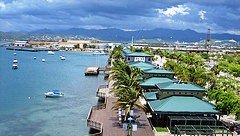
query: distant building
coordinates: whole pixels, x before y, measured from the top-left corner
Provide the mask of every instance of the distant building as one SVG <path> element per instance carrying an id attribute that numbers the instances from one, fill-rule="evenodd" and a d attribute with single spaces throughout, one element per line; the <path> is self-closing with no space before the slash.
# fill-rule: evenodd
<path id="1" fill-rule="evenodd" d="M 21 47 L 25 47 L 31 45 L 27 42 L 29 41 L 15 41 L 13 44 L 13 46 Z"/>
<path id="2" fill-rule="evenodd" d="M 124 51 L 123 49 L 122 56 L 126 62 L 140 62 L 138 61 L 143 62 L 153 63 L 152 62 L 152 60 L 153 56 L 151 55 L 145 54 L 147 53 L 139 52 L 132 52 L 128 49 L 125 49 Z"/>

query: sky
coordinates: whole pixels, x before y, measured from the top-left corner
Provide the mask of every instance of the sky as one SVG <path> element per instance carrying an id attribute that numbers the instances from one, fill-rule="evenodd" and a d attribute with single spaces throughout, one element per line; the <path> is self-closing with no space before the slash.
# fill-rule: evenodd
<path id="1" fill-rule="evenodd" d="M 216 33 L 227 33 L 240 35 L 240 0 L 0 0 L 0 31 L 10 32 L 11 31 L 32 31 L 40 29 L 57 29 L 80 28 L 94 29 L 115 28 L 121 29 L 129 31 L 136 30 L 163 28 L 175 29 L 180 30 L 191 29 L 200 32 L 207 32 L 207 29 L 211 29 L 211 32 Z"/>

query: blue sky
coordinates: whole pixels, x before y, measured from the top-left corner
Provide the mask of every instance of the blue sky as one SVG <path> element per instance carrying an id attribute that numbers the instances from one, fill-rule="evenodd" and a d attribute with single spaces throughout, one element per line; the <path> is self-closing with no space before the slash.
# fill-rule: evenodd
<path id="1" fill-rule="evenodd" d="M 91 29 L 112 28 L 117 28 L 125 30 L 150 29 L 161 28 L 179 29 L 181 30 L 188 29 L 192 29 L 199 32 L 206 32 L 209 27 L 213 33 L 228 33 L 240 35 L 240 0 L 160 0 L 0 0 L 0 31 L 29 31 L 46 28 L 51 29 L 85 28 Z"/>

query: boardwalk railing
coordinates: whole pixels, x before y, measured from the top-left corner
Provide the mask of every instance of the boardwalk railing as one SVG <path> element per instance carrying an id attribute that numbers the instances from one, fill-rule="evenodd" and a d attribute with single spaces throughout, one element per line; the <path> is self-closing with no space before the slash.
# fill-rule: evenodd
<path id="1" fill-rule="evenodd" d="M 104 92 L 100 92 L 101 89 L 107 89 L 108 87 L 108 85 L 100 85 L 98 88 L 96 95 L 97 97 L 104 98 L 106 97 L 106 93 Z"/>
<path id="2" fill-rule="evenodd" d="M 106 104 L 100 104 L 96 106 L 92 106 L 88 114 L 87 119 L 87 126 L 94 129 L 101 131 L 100 132 L 93 135 L 101 135 L 103 131 L 103 123 L 101 123 L 97 121 L 91 120 L 91 115 L 94 110 L 105 109 L 106 108 Z"/>

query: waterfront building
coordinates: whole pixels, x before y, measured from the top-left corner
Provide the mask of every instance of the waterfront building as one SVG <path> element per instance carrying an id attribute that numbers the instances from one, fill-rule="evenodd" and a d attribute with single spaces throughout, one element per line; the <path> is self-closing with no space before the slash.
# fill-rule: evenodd
<path id="1" fill-rule="evenodd" d="M 29 45 L 28 41 L 15 41 L 13 44 L 13 46 L 20 47 L 27 47 Z"/>
<path id="2" fill-rule="evenodd" d="M 126 50 L 123 50 L 122 54 L 121 54 L 123 59 L 127 62 L 140 62 L 138 61 L 142 62 L 145 62 L 152 63 L 152 61 L 153 55 L 151 55 L 141 52 L 132 52 L 128 49 L 124 49 Z"/>

